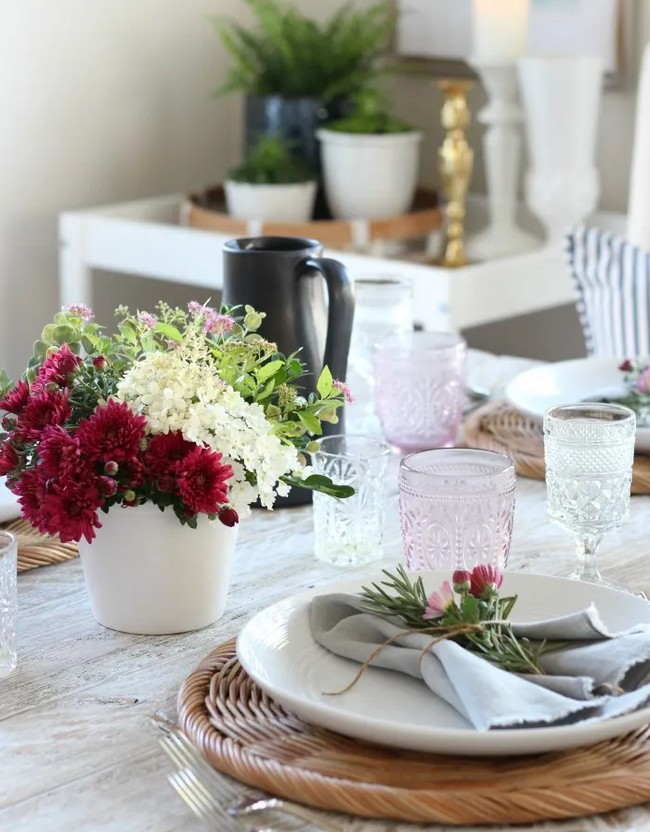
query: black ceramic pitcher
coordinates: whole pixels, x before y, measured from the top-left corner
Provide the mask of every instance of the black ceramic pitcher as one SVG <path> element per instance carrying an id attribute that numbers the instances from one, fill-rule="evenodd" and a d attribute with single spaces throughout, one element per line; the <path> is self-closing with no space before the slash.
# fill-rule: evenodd
<path id="1" fill-rule="evenodd" d="M 225 244 L 222 303 L 233 306 L 248 304 L 267 314 L 258 332 L 265 338 L 277 344 L 279 352 L 288 355 L 300 349 L 299 357 L 310 374 L 300 381 L 305 393 L 313 391 L 323 366 L 327 365 L 335 379 L 345 381 L 354 312 L 353 282 L 343 265 L 336 260 L 321 257 L 322 249 L 320 243 L 312 239 L 285 237 L 236 238 Z M 339 424 L 323 423 L 323 431 L 327 434 L 344 432 L 342 409 L 338 409 Z M 285 504 L 296 504 L 308 501 L 309 493 L 302 489 L 294 489 Z M 326 306 L 323 288 L 323 277 L 327 288 L 328 302 Z"/>
<path id="2" fill-rule="evenodd" d="M 344 266 L 336 260 L 321 257 L 322 247 L 316 240 L 286 237 L 260 237 L 231 240 L 224 245 L 224 273 L 222 303 L 230 305 L 249 305 L 267 314 L 259 331 L 262 336 L 278 345 L 279 351 L 286 355 L 301 349 L 299 356 L 311 374 L 300 382 L 307 391 L 315 390 L 315 384 L 325 363 L 336 379 L 345 381 L 354 310 L 353 283 Z M 329 302 L 329 309 L 325 303 L 321 275 L 325 280 Z M 340 423 L 335 430 L 342 432 Z"/>

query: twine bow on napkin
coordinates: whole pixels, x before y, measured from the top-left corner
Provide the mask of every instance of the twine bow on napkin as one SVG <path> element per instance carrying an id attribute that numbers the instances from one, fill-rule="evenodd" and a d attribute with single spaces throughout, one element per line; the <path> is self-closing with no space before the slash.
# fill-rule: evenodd
<path id="1" fill-rule="evenodd" d="M 642 625 L 618 634 L 609 633 L 594 607 L 560 618 L 524 624 L 511 624 L 515 637 L 530 639 L 531 643 L 562 640 L 565 646 L 542 654 L 538 660 L 543 673 L 536 675 L 509 672 L 471 652 L 451 639 L 434 640 L 430 634 L 405 630 L 401 620 L 369 613 L 361 597 L 345 594 L 331 594 L 314 597 L 311 606 L 311 631 L 316 642 L 336 655 L 422 679 L 432 692 L 453 707 L 477 730 L 555 726 L 600 721 L 634 711 L 650 703 L 650 625 Z"/>

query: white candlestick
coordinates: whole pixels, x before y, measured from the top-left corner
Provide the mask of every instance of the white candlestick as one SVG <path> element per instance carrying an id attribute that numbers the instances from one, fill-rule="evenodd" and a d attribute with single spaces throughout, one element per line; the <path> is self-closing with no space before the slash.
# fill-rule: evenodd
<path id="1" fill-rule="evenodd" d="M 473 40 L 472 63 L 481 66 L 489 65 L 512 64 L 523 54 L 526 45 L 528 21 L 528 0 L 473 0 Z"/>

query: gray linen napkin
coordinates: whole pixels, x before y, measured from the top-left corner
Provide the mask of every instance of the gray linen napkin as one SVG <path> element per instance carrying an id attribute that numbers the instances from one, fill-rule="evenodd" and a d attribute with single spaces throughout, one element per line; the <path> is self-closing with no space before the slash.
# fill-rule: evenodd
<path id="1" fill-rule="evenodd" d="M 382 649 L 370 663 L 374 666 L 394 670 L 423 680 L 433 692 L 457 710 L 477 729 L 536 727 L 602 720 L 634 711 L 650 703 L 650 625 L 642 625 L 618 634 L 608 632 L 593 606 L 583 611 L 561 618 L 512 626 L 515 634 L 532 640 L 555 639 L 571 642 L 570 646 L 544 655 L 540 662 L 546 675 L 514 674 L 501 669 L 448 640 L 437 642 L 422 656 L 422 651 L 433 640 L 430 634 L 406 633 Z M 354 595 L 331 594 L 314 597 L 311 606 L 311 631 L 316 642 L 337 655 L 363 663 L 378 646 L 405 628 L 398 618 L 389 619 L 364 612 L 362 599 Z"/>

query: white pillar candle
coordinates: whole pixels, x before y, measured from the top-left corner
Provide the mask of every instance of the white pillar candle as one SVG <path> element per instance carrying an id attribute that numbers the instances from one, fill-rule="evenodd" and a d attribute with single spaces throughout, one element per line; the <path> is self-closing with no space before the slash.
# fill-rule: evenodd
<path id="1" fill-rule="evenodd" d="M 638 246 L 646 251 L 650 251 L 650 43 L 645 48 L 637 95 L 635 132 L 631 168 L 628 215 L 627 239 L 633 244 Z"/>
<path id="2" fill-rule="evenodd" d="M 525 50 L 528 22 L 528 0 L 473 0 L 473 44 L 471 62 L 477 65 L 495 65 L 515 63 Z"/>

